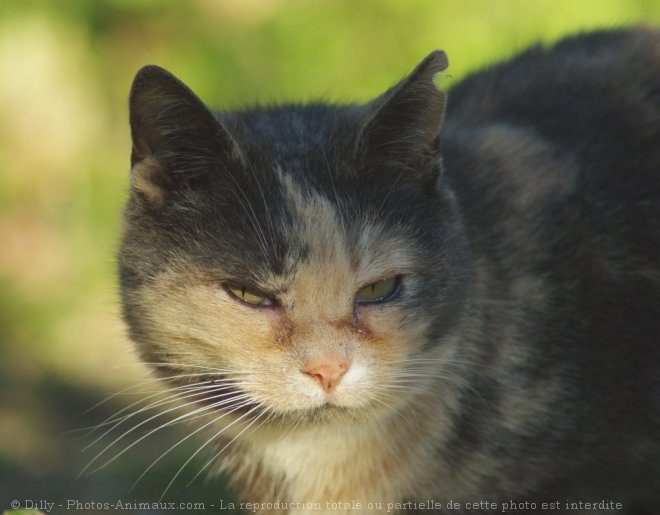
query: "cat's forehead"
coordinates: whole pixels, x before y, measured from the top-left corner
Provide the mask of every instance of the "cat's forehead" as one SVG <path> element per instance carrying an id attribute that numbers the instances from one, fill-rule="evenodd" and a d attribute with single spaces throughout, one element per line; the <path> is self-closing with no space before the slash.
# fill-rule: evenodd
<path id="1" fill-rule="evenodd" d="M 205 202 L 210 209 L 221 209 L 222 213 L 208 217 L 218 221 L 217 233 L 227 237 L 230 249 L 241 248 L 245 263 L 252 263 L 243 273 L 252 275 L 256 282 L 270 289 L 287 288 L 294 277 L 300 279 L 303 265 L 315 270 L 316 284 L 330 274 L 334 279 L 347 275 L 372 278 L 413 265 L 403 254 L 410 255 L 413 243 L 405 235 L 410 229 L 402 230 L 406 217 L 399 217 L 397 224 L 387 219 L 388 200 L 396 200 L 395 185 L 383 180 L 369 184 L 356 172 L 357 164 L 354 155 L 357 127 L 353 127 L 357 112 L 352 106 L 313 105 L 283 106 L 218 114 L 223 123 L 228 126 L 244 153 L 244 164 L 229 177 L 220 177 L 217 195 L 223 200 L 219 203 L 209 199 Z M 233 220 L 230 228 L 225 220 Z"/>
<path id="2" fill-rule="evenodd" d="M 243 151 L 248 162 L 260 161 L 266 158 L 291 172 L 293 167 L 308 165 L 305 173 L 314 174 L 320 168 L 319 163 L 337 172 L 337 161 L 346 166 L 353 156 L 360 118 L 363 108 L 358 105 L 332 105 L 311 103 L 303 105 L 284 104 L 267 108 L 239 110 L 217 114 L 218 118 L 232 133 Z"/>
<path id="3" fill-rule="evenodd" d="M 280 229 L 290 243 L 290 251 L 287 255 L 285 268 L 298 283 L 318 284 L 323 281 L 330 290 L 335 283 L 337 290 L 340 284 L 348 284 L 352 287 L 355 281 L 373 280 L 412 269 L 415 265 L 411 242 L 397 227 L 385 224 L 365 206 L 357 206 L 354 199 L 339 196 L 336 191 L 320 191 L 311 187 L 294 174 L 288 173 L 280 167 L 275 170 L 288 216 L 279 219 Z"/>

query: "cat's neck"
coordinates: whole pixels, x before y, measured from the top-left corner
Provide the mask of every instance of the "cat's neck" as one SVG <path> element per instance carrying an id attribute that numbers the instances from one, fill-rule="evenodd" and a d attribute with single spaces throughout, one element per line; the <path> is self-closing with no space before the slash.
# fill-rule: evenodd
<path id="1" fill-rule="evenodd" d="M 236 472 L 247 479 L 247 484 L 263 484 L 254 478 L 263 476 L 269 479 L 266 483 L 277 484 L 271 491 L 259 493 L 263 502 L 279 500 L 291 502 L 302 501 L 321 504 L 321 512 L 346 513 L 383 513 L 388 501 L 394 503 L 405 497 L 420 499 L 431 496 L 431 486 L 427 478 L 439 476 L 428 472 L 440 466 L 434 462 L 429 435 L 438 435 L 446 421 L 436 414 L 430 415 L 421 409 L 407 410 L 384 418 L 344 424 L 321 424 L 295 428 L 272 428 L 251 433 L 235 450 L 232 457 L 226 461 L 235 477 Z M 293 513 L 319 513 L 319 509 L 302 506 Z M 382 506 L 368 505 L 376 501 L 386 503 Z M 329 508 L 327 502 L 341 502 Z M 255 491 L 249 491 L 253 499 Z"/>

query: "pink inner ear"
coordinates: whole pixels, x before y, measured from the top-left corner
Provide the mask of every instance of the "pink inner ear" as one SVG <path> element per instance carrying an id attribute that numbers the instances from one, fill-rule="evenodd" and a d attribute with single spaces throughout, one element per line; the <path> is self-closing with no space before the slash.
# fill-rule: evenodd
<path id="1" fill-rule="evenodd" d="M 155 208 L 160 208 L 164 205 L 166 193 L 163 187 L 159 184 L 158 176 L 162 176 L 163 172 L 160 164 L 158 160 L 152 157 L 147 157 L 134 165 L 131 171 L 132 184 L 135 190 L 140 193 L 151 206 Z"/>

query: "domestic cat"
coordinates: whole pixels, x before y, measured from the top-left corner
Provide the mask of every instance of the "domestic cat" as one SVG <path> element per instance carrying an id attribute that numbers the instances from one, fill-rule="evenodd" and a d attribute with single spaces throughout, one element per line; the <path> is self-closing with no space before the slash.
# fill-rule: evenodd
<path id="1" fill-rule="evenodd" d="M 638 28 L 580 34 L 547 47 L 537 46 L 464 79 L 445 95 L 433 79 L 449 65 L 444 52 L 432 52 L 403 80 L 367 104 L 292 104 L 214 112 L 168 71 L 149 65 L 138 72 L 130 96 L 130 121 L 133 140 L 131 185 L 119 262 L 124 317 L 141 356 L 167 385 L 198 400 L 188 411 L 216 470 L 229 472 L 243 499 L 257 503 L 262 513 L 500 513 L 507 501 L 521 513 L 578 513 L 582 502 L 621 503 L 589 505 L 584 513 L 654 514 L 660 502 L 660 31 Z"/>

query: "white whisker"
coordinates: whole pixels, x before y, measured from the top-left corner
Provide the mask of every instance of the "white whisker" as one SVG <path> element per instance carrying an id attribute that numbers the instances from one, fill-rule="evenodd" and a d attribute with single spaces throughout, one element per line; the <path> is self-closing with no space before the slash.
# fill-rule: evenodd
<path id="1" fill-rule="evenodd" d="M 145 424 L 156 418 L 157 418 L 177 409 L 181 409 L 180 404 L 174 407 L 158 413 L 150 417 L 134 426 L 115 439 L 96 455 L 83 469 L 77 476 L 81 477 L 89 467 L 99 459 L 103 454 L 126 436 Z M 110 460 L 101 466 L 94 469 L 95 471 L 106 466 L 138 442 L 144 439 L 144 437 L 142 437 L 130 445 Z M 213 396 L 207 399 L 217 398 L 232 394 L 232 392 L 224 393 L 217 396 Z M 191 413 L 186 413 L 180 417 L 190 416 Z M 210 408 L 208 405 L 206 409 Z"/>
<path id="2" fill-rule="evenodd" d="M 166 487 L 158 501 L 162 500 L 176 479 L 184 469 L 194 458 L 198 454 L 208 445 L 214 440 L 228 429 L 251 414 L 251 413 L 260 407 L 256 406 L 251 409 L 229 424 L 216 433 L 198 448 L 186 461 L 178 470 Z M 251 401 L 246 401 L 245 403 L 234 408 L 231 412 L 237 411 L 243 407 L 249 405 Z"/>
<path id="3" fill-rule="evenodd" d="M 243 429 L 218 451 L 196 474 L 190 481 L 186 486 L 188 487 L 195 479 L 219 457 L 222 453 L 226 449 L 238 438 L 247 430 L 258 421 L 261 416 L 266 412 L 262 411 Z"/>

